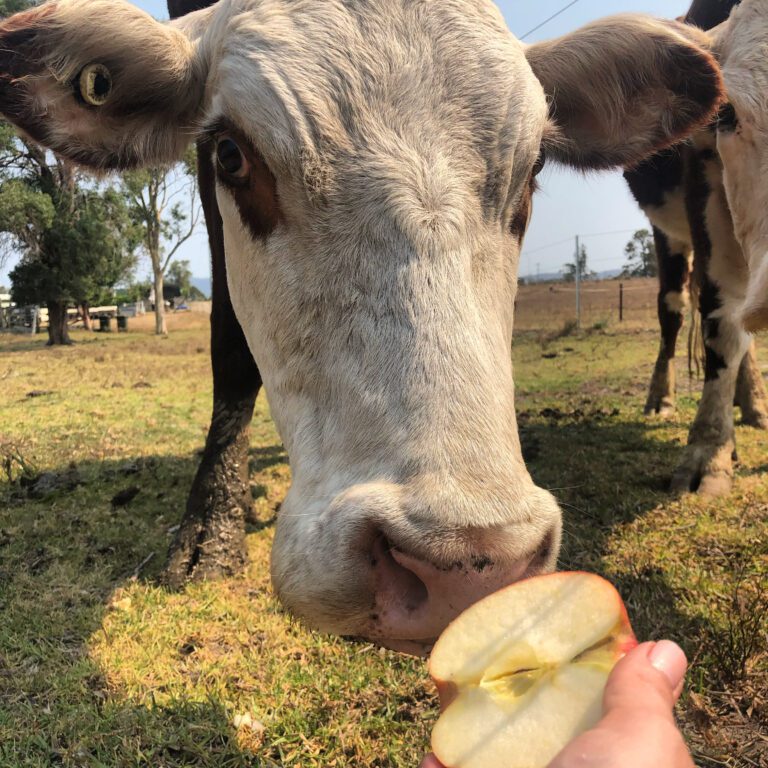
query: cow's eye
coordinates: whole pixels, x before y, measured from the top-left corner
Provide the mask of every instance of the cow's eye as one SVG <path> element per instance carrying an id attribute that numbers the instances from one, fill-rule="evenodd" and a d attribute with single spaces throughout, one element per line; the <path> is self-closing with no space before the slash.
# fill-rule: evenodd
<path id="1" fill-rule="evenodd" d="M 248 163 L 243 153 L 234 140 L 228 137 L 223 137 L 218 140 L 216 148 L 216 153 L 218 165 L 222 172 L 228 176 L 238 179 L 244 178 L 249 173 L 249 168 Z"/>
<path id="2" fill-rule="evenodd" d="M 536 161 L 535 162 L 532 171 L 532 176 L 534 177 L 538 175 L 544 167 L 546 160 L 546 154 L 543 148 L 540 151 Z"/>
<path id="3" fill-rule="evenodd" d="M 102 64 L 95 63 L 84 66 L 77 80 L 77 93 L 85 103 L 94 106 L 102 106 L 108 99 L 112 90 L 112 79 L 109 70 Z"/>

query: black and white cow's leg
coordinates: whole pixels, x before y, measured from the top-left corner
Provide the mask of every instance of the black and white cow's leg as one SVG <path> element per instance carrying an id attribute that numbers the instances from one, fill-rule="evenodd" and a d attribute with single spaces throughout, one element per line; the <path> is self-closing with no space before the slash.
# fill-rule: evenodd
<path id="1" fill-rule="evenodd" d="M 729 313 L 722 311 L 718 288 L 706 279 L 701 292 L 702 327 L 705 347 L 705 383 L 697 414 L 689 433 L 688 444 L 683 459 L 673 475 L 672 490 L 680 492 L 693 491 L 712 496 L 722 495 L 730 490 L 733 477 L 733 463 L 736 457 L 733 403 L 739 368 L 752 339 L 742 328 L 738 320 Z"/>
<path id="2" fill-rule="evenodd" d="M 198 146 L 198 170 L 201 196 L 208 229 L 212 260 L 211 355 L 214 397 L 212 418 L 203 453 L 188 499 L 184 517 L 171 545 L 164 577 L 169 586 L 178 587 L 190 580 L 199 580 L 234 574 L 242 570 L 247 561 L 245 524 L 252 507 L 248 471 L 249 429 L 256 397 L 261 385 L 261 378 L 234 312 L 227 287 L 222 225 L 215 197 L 215 182 L 210 147 Z"/>
<path id="3" fill-rule="evenodd" d="M 696 263 L 694 269 L 699 287 L 699 302 L 705 351 L 705 380 L 702 396 L 683 457 L 672 478 L 672 490 L 677 491 L 697 491 L 705 495 L 722 495 L 730 490 L 733 477 L 733 464 L 736 454 L 733 406 L 739 369 L 751 343 L 751 336 L 743 329 L 737 309 L 743 300 L 747 282 L 746 262 L 734 235 L 733 226 L 722 183 L 722 169 L 714 147 L 714 138 L 710 131 L 702 131 L 695 139 L 695 151 L 691 153 L 687 169 L 686 202 Z"/>
<path id="4" fill-rule="evenodd" d="M 691 258 L 691 249 L 688 243 L 670 238 L 658 228 L 653 228 L 659 272 L 658 315 L 661 333 L 660 348 L 652 376 L 647 400 L 644 411 L 646 415 L 670 416 L 675 410 L 675 352 L 678 335 L 683 323 L 684 313 L 689 304 L 689 293 Z"/>
<path id="5" fill-rule="evenodd" d="M 743 358 L 739 368 L 737 379 L 734 404 L 740 408 L 743 424 L 759 429 L 768 429 L 768 394 L 760 368 L 757 361 L 755 345 L 753 341 Z"/>
<path id="6" fill-rule="evenodd" d="M 200 191 L 209 238 L 212 262 L 211 354 L 214 398 L 211 422 L 204 449 L 188 498 L 185 513 L 170 548 L 163 580 L 170 586 L 178 588 L 188 581 L 212 578 L 233 574 L 242 570 L 247 561 L 245 522 L 252 509 L 248 470 L 249 430 L 256 397 L 261 386 L 261 378 L 231 304 L 227 283 L 222 224 L 215 196 L 215 175 L 211 159 L 211 146 L 198 145 L 198 172 Z M 171 19 L 212 4 L 214 0 L 168 0 Z"/>

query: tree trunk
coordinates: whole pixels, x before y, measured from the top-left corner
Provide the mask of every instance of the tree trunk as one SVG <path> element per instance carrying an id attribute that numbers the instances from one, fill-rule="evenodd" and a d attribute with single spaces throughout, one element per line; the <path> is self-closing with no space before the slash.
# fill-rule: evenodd
<path id="1" fill-rule="evenodd" d="M 72 344 L 68 331 L 67 318 L 67 307 L 66 302 L 58 301 L 47 303 L 48 313 L 48 346 L 57 345 L 68 345 Z"/>
<path id="2" fill-rule="evenodd" d="M 90 307 L 88 302 L 83 302 L 80 307 L 81 312 L 82 314 L 84 330 L 93 331 L 93 327 L 89 312 Z"/>
<path id="3" fill-rule="evenodd" d="M 164 276 L 160 267 L 153 256 L 154 287 L 155 291 L 155 331 L 156 335 L 167 335 L 167 330 L 163 291 Z"/>

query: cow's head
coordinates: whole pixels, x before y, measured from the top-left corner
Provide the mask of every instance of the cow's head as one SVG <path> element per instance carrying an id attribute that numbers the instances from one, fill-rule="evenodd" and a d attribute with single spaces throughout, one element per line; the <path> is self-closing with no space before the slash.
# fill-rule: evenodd
<path id="1" fill-rule="evenodd" d="M 744 326 L 750 331 L 768 328 L 768 217 L 766 213 L 768 202 L 768 184 L 765 177 L 768 172 L 768 58 L 765 53 L 768 42 L 768 0 L 744 0 L 733 11 L 730 19 L 712 32 L 713 43 L 721 62 L 729 103 L 723 107 L 717 125 L 717 146 L 723 165 L 724 181 L 734 223 L 734 229 L 749 264 L 749 280 L 746 299 L 742 308 Z"/>
<path id="2" fill-rule="evenodd" d="M 229 288 L 236 312 L 265 381 L 274 418 L 290 456 L 294 481 L 279 515 L 272 564 L 273 582 L 285 605 L 319 628 L 371 638 L 393 647 L 421 651 L 463 607 L 494 588 L 554 567 L 561 537 L 560 511 L 551 494 L 533 484 L 522 460 L 515 416 L 511 348 L 518 259 L 537 173 L 545 156 L 586 169 L 632 164 L 709 118 L 720 95 L 720 76 L 709 54 L 692 42 L 697 33 L 642 17 L 617 17 L 548 43 L 525 47 L 512 36 L 490 0 L 226 0 L 173 24 L 161 24 L 130 6 L 109 0 L 62 0 L 10 19 L 0 29 L 0 109 L 32 137 L 87 166 L 106 169 L 173 161 L 196 136 L 216 169 L 218 202 L 223 218 Z"/>

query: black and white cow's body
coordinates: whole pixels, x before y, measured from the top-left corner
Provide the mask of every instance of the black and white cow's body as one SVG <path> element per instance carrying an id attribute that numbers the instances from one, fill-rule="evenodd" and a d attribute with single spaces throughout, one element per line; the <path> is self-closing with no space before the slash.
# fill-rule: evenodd
<path id="1" fill-rule="evenodd" d="M 723 184 L 723 169 L 716 147 L 715 126 L 700 131 L 688 141 L 654 156 L 624 174 L 632 193 L 652 224 L 659 271 L 658 314 L 661 332 L 661 342 L 645 408 L 646 414 L 669 415 L 675 408 L 675 347 L 692 292 L 698 299 L 704 346 L 704 389 L 698 411 L 690 431 L 688 447 L 672 477 L 673 491 L 699 490 L 705 494 L 719 495 L 730 490 L 735 454 L 733 404 L 740 406 L 743 423 L 768 430 L 768 395 L 756 360 L 754 344 L 743 328 L 737 310 L 745 294 L 748 276 L 744 255 L 734 233 L 734 227 Z M 707 29 L 725 21 L 736 1 L 700 0 L 693 5 L 685 21 Z"/>

